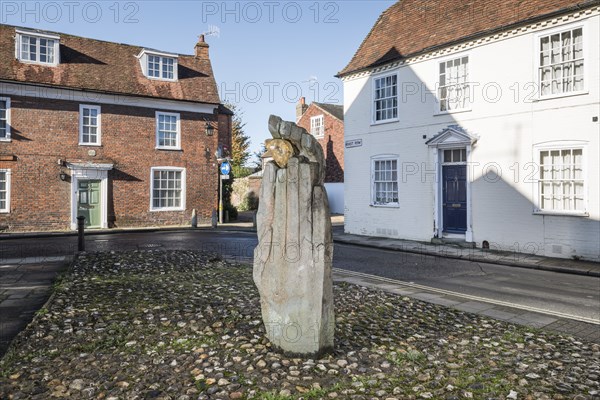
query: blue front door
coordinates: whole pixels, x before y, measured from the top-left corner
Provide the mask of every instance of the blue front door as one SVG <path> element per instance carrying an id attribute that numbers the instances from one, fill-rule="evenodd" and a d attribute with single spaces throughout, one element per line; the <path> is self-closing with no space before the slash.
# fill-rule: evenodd
<path id="1" fill-rule="evenodd" d="M 443 202 L 443 231 L 449 233 L 465 233 L 467 229 L 467 206 L 466 183 L 466 165 L 446 165 L 442 167 L 443 182 L 442 180 Z"/>

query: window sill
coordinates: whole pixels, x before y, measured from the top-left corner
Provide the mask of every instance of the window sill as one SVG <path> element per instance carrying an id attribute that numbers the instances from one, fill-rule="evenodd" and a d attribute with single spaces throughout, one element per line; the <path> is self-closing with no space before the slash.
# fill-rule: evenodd
<path id="1" fill-rule="evenodd" d="M 153 212 L 164 212 L 181 211 L 185 211 L 185 208 L 161 208 L 157 209 L 151 209 L 148 211 Z"/>
<path id="2" fill-rule="evenodd" d="M 387 124 L 392 123 L 399 122 L 399 118 L 395 118 L 397 119 L 391 119 L 379 121 L 373 121 L 371 122 L 371 126 L 374 126 Z"/>
<path id="3" fill-rule="evenodd" d="M 56 63 L 48 63 L 33 61 L 28 60 L 24 60 L 19 58 L 18 60 L 20 63 L 33 65 L 37 65 L 49 67 L 56 67 L 60 64 Z"/>
<path id="4" fill-rule="evenodd" d="M 469 109 L 459 109 L 447 111 L 439 112 L 433 114 L 434 117 L 440 116 L 444 116 L 462 113 L 471 112 L 472 110 L 472 108 L 467 108 Z"/>
<path id="5" fill-rule="evenodd" d="M 171 82 L 178 82 L 178 79 L 176 78 L 172 79 L 164 78 L 154 77 L 146 75 L 146 77 L 150 80 L 158 81 Z"/>
<path id="6" fill-rule="evenodd" d="M 102 145 L 101 144 L 85 143 L 79 143 L 79 146 L 83 146 L 96 147 L 102 147 Z"/>
<path id="7" fill-rule="evenodd" d="M 539 210 L 533 212 L 533 215 L 550 216 L 556 216 L 575 217 L 589 217 L 589 213 L 587 212 L 569 212 L 549 211 Z"/>
<path id="8" fill-rule="evenodd" d="M 370 204 L 370 207 L 379 208 L 400 208 L 400 206 L 398 203 L 394 203 L 392 204 Z"/>
<path id="9" fill-rule="evenodd" d="M 0 142 L 10 142 L 13 140 L 10 138 L 0 138 Z"/>
<path id="10" fill-rule="evenodd" d="M 173 151 L 182 151 L 182 149 L 181 148 L 169 147 L 155 147 L 155 150 Z"/>
<path id="11" fill-rule="evenodd" d="M 548 100 L 558 99 L 567 97 L 571 97 L 585 95 L 589 94 L 589 90 L 585 90 L 581 91 L 564 93 L 557 94 L 544 96 L 540 96 L 534 99 L 533 98 L 533 102 L 538 102 Z"/>

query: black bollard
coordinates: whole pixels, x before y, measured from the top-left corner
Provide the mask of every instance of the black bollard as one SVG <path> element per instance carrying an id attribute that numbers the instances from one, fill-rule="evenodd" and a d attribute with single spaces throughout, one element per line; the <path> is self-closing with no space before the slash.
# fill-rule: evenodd
<path id="1" fill-rule="evenodd" d="M 85 247 L 84 232 L 85 217 L 83 216 L 78 216 L 77 218 L 78 224 L 77 222 L 78 228 L 78 251 L 85 251 Z"/>

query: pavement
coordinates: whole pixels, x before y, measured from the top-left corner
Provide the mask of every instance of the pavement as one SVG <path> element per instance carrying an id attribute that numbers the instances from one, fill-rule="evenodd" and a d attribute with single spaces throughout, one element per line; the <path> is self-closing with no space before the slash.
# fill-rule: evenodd
<path id="1" fill-rule="evenodd" d="M 0 263 L 0 358 L 4 355 L 12 339 L 30 323 L 36 313 L 48 300 L 51 295 L 52 286 L 58 275 L 67 269 L 72 257 L 54 257 L 41 260 L 36 258 L 15 260 L 5 260 Z"/>
<path id="2" fill-rule="evenodd" d="M 524 306 L 516 306 L 510 303 L 490 300 L 410 283 L 346 270 L 334 269 L 334 280 L 371 287 L 425 301 L 521 325 L 572 335 L 591 342 L 600 343 L 600 325 L 598 321 L 585 319 L 575 320 L 560 313 L 537 313 Z M 32 319 L 34 315 L 49 299 L 52 285 L 59 273 L 67 270 L 72 257 L 49 257 L 47 258 L 25 258 L 0 261 L 0 358 L 4 355 L 11 341 Z M 574 274 L 600 277 L 600 263 L 550 258 L 513 252 L 463 248 L 458 246 L 433 244 L 403 240 L 360 236 L 343 233 L 343 216 L 333 216 L 334 242 L 441 257 Z M 73 236 L 74 232 L 40 232 L 42 233 L 0 234 L 0 238 L 31 238 L 64 235 Z M 166 228 L 116 229 L 101 231 L 94 230 L 93 234 L 193 229 L 178 227 Z M 254 231 L 253 224 L 247 220 L 222 225 L 216 229 L 235 231 Z M 206 225 L 195 229 L 212 229 Z"/>

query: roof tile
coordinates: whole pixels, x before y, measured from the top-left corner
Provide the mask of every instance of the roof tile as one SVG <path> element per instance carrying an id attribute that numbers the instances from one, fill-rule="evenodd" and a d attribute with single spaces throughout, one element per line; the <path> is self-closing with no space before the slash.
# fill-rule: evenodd
<path id="1" fill-rule="evenodd" d="M 172 82 L 148 79 L 144 76 L 137 55 L 141 52 L 142 47 L 91 39 L 60 33 L 60 64 L 55 67 L 18 62 L 14 53 L 15 27 L 7 25 L 0 25 L 0 80 L 42 84 L 60 87 L 138 96 L 219 104 L 220 101 L 210 59 L 206 58 L 198 58 L 192 55 L 178 55 L 178 81 Z"/>
<path id="2" fill-rule="evenodd" d="M 600 4 L 600 0 L 497 0 L 493 1 L 473 0 L 400 0 L 382 13 L 350 62 L 337 76 L 342 76 L 419 54 L 435 48 L 462 41 L 474 36 L 484 36 L 493 31 L 547 17 L 555 13 L 564 13 L 580 8 L 586 8 Z"/>

